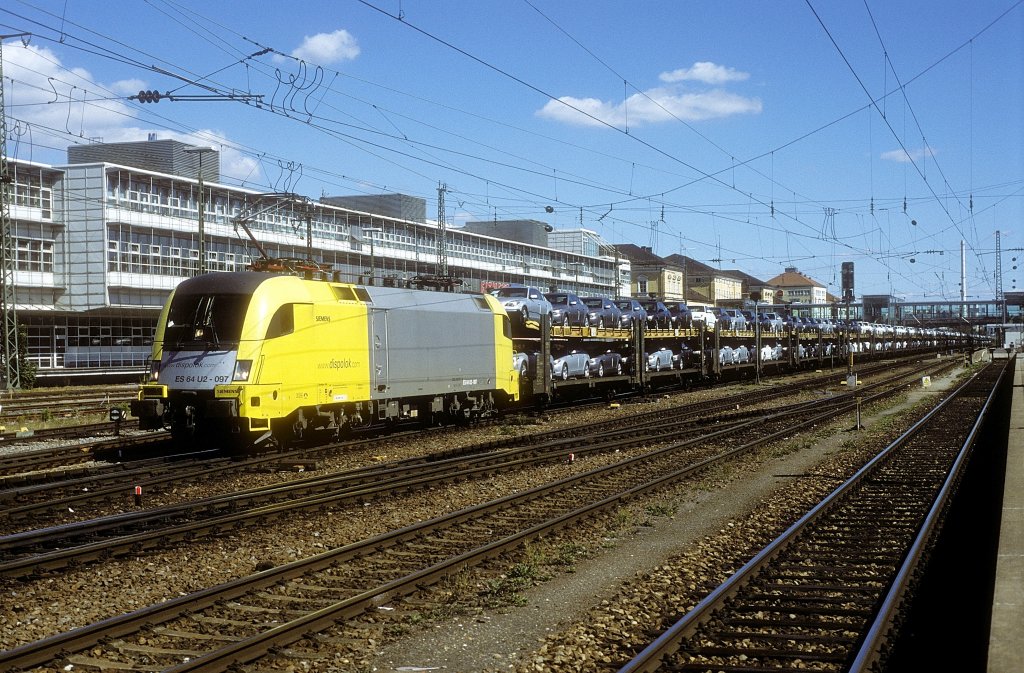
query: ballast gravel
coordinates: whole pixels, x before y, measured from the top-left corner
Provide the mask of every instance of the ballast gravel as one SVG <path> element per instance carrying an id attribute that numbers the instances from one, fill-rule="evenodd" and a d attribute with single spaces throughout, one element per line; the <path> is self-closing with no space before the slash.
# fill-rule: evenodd
<path id="1" fill-rule="evenodd" d="M 460 617 L 399 629 L 406 637 L 379 640 L 356 657 L 296 660 L 284 668 L 298 671 L 333 670 L 399 671 L 421 668 L 454 671 L 609 670 L 619 655 L 598 645 L 593 630 L 610 633 L 627 648 L 646 636 L 647 619 L 684 609 L 731 573 L 738 561 L 725 559 L 741 537 L 752 545 L 769 534 L 747 512 L 786 511 L 789 505 L 768 498 L 778 488 L 796 482 L 835 486 L 838 481 L 818 461 L 840 451 L 841 433 L 797 452 L 790 447 L 763 451 L 729 471 L 722 471 L 637 503 L 622 514 L 622 519 L 582 527 L 578 541 L 567 535 L 551 544 L 583 549 L 564 571 L 522 593 L 519 607 L 464 605 Z M 618 456 L 601 456 L 427 491 L 327 512 L 295 516 L 288 524 L 236 532 L 155 553 L 114 560 L 27 582 L 1 581 L 0 648 L 6 649 L 255 572 L 258 568 L 285 563 L 477 502 L 488 500 L 622 458 Z M 326 460 L 320 469 L 328 471 L 420 454 L 508 434 L 531 432 L 532 425 L 506 425 L 465 431 L 442 431 L 427 438 L 384 440 L 357 453 Z M 172 501 L 205 497 L 214 489 L 227 491 L 296 478 L 292 473 L 238 476 L 227 482 L 186 486 L 163 499 Z M 540 422 L 543 429 L 600 419 L 619 412 L 597 407 L 570 415 L 553 415 Z M 669 558 L 688 549 L 698 557 L 684 563 L 682 584 L 676 570 L 663 569 Z M 728 395 L 728 388 L 687 394 L 689 400 Z M 642 580 L 632 599 L 626 597 L 631 579 L 665 576 L 661 581 Z M 677 395 L 644 403 L 649 409 L 680 402 Z"/>

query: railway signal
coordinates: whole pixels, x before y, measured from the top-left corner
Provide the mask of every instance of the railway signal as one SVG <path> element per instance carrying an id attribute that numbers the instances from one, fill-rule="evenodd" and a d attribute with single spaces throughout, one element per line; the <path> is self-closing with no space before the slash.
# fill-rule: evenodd
<path id="1" fill-rule="evenodd" d="M 124 411 L 120 408 L 114 407 L 109 410 L 109 418 L 114 424 L 114 435 L 119 437 L 120 426 L 121 422 L 124 418 Z"/>

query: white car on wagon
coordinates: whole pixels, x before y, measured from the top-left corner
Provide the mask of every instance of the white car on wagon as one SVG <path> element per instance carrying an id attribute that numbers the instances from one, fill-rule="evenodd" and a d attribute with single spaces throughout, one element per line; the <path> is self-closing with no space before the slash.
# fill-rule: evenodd
<path id="1" fill-rule="evenodd" d="M 700 322 L 704 322 L 709 329 L 714 329 L 717 321 L 713 307 L 702 304 L 688 304 L 691 314 L 693 323 Z"/>

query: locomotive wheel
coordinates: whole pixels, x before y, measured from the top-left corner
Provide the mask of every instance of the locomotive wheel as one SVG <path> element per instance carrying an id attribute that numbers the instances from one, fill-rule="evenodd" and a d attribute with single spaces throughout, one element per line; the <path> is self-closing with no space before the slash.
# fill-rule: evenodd
<path id="1" fill-rule="evenodd" d="M 292 434 L 295 439 L 300 440 L 303 438 L 306 429 L 308 425 L 300 409 L 300 411 L 297 418 L 292 422 L 291 427 Z"/>

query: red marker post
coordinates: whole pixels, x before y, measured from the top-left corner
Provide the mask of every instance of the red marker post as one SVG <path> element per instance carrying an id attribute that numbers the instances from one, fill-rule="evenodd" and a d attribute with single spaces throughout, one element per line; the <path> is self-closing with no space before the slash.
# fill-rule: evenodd
<path id="1" fill-rule="evenodd" d="M 142 488 L 139 484 L 134 487 L 134 500 L 136 506 L 142 506 Z"/>

